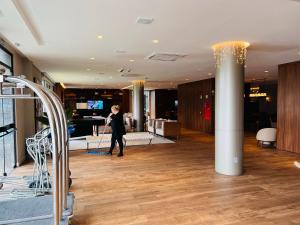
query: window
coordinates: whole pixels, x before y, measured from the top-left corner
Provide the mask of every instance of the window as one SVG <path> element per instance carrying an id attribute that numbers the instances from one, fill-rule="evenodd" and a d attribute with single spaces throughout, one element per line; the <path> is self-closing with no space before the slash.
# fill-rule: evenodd
<path id="1" fill-rule="evenodd" d="M 13 132 L 0 138 L 0 176 L 4 175 L 5 172 L 11 171 L 14 167 L 16 163 L 15 140 L 15 133 Z M 0 127 L 16 123 L 15 122 L 15 113 L 14 100 L 10 99 L 0 99 Z M 12 54 L 0 45 L 0 65 L 6 69 L 5 75 L 12 75 L 13 71 L 13 65 L 12 58 L 13 60 Z M 4 89 L 2 94 L 12 94 L 12 89 Z"/>

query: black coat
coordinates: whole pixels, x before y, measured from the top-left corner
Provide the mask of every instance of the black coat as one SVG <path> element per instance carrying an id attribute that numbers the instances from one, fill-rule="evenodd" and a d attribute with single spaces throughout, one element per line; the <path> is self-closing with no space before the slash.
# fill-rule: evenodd
<path id="1" fill-rule="evenodd" d="M 120 112 L 116 114 L 112 114 L 111 117 L 112 121 L 111 119 L 110 125 L 112 128 L 112 135 L 115 136 L 121 136 L 126 134 L 126 132 L 124 124 L 122 112 L 121 114 Z"/>

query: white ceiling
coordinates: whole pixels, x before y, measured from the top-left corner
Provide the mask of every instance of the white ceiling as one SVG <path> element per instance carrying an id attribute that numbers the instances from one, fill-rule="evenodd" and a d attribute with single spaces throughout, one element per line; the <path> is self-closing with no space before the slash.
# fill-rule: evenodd
<path id="1" fill-rule="evenodd" d="M 51 78 L 58 82 L 62 82 L 69 86 L 85 87 L 91 85 L 98 87 L 112 87 L 117 88 L 128 86 L 131 79 L 122 77 L 117 70 L 121 68 L 130 68 L 132 73 L 145 75 L 148 79 L 147 87 L 161 88 L 166 87 L 171 88 L 181 83 L 213 77 L 207 73 L 214 73 L 214 62 L 211 45 L 217 42 L 229 40 L 245 40 L 251 43 L 248 53 L 246 73 L 246 79 L 262 78 L 273 79 L 277 77 L 277 64 L 300 60 L 300 31 L 299 27 L 300 15 L 300 3 L 292 0 L 156 0 L 53 0 L 46 1 L 36 0 L 0 0 L 0 34 L 12 43 L 20 43 L 18 49 L 32 60 L 39 69 L 49 74 Z M 153 52 L 188 54 L 185 58 L 172 62 L 150 61 L 144 58 Z M 137 17 L 146 17 L 153 18 L 154 22 L 150 25 L 136 24 Z M 115 50 L 123 50 L 127 52 L 119 55 Z M 153 44 L 152 39 L 158 39 L 159 43 Z M 97 35 L 103 35 L 103 39 L 97 39 Z M 89 60 L 92 56 L 96 60 Z M 130 59 L 136 60 L 130 63 Z"/>

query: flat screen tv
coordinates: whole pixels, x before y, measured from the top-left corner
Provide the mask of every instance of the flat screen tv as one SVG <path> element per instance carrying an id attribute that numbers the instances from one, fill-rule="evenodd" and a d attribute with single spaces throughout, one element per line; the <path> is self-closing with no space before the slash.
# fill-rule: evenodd
<path id="1" fill-rule="evenodd" d="M 103 101 L 101 100 L 90 100 L 86 103 L 88 104 L 88 109 L 94 109 L 103 110 Z"/>

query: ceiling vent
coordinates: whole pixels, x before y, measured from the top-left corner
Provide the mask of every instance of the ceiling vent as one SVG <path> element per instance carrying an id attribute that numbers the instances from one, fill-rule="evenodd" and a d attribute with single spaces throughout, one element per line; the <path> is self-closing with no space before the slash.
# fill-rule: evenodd
<path id="1" fill-rule="evenodd" d="M 167 61 L 175 61 L 181 58 L 183 58 L 187 55 L 183 54 L 179 54 L 165 53 L 155 53 L 155 52 L 150 55 L 146 57 L 146 58 L 150 60 Z"/>
<path id="2" fill-rule="evenodd" d="M 146 77 L 144 75 L 140 74 L 123 74 L 120 76 L 130 78 L 144 77 Z"/>
<path id="3" fill-rule="evenodd" d="M 139 17 L 138 17 L 136 21 L 137 24 L 150 24 L 155 20 L 153 18 Z"/>

